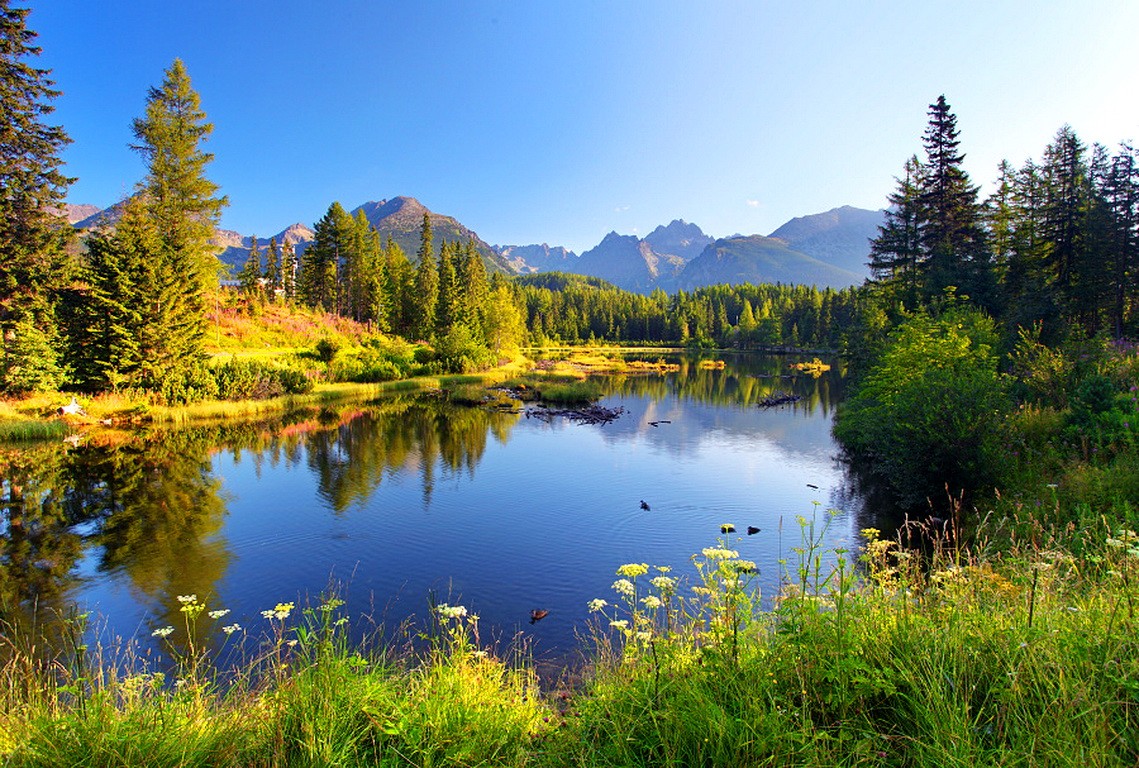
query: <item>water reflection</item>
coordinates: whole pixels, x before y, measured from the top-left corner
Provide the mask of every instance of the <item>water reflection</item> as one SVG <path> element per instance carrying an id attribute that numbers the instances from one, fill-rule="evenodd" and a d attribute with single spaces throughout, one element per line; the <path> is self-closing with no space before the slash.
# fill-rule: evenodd
<path id="1" fill-rule="evenodd" d="M 441 395 L 393 396 L 369 404 L 297 412 L 287 418 L 148 431 L 75 446 L 56 444 L 4 450 L 0 506 L 0 618 L 17 622 L 33 609 L 63 613 L 75 604 L 108 614 L 117 633 L 143 635 L 168 624 L 182 629 L 177 595 L 196 594 L 211 607 L 232 607 L 231 619 L 255 626 L 260 610 L 303 593 L 317 595 L 331 580 L 344 579 L 357 609 L 393 621 L 423 610 L 428 593 L 460 593 L 506 638 L 525 632 L 561 649 L 572 646 L 589 598 L 606 596 L 614 567 L 630 560 L 679 565 L 716 538 L 721 522 L 762 527 L 767 533 L 733 542 L 767 569 L 768 591 L 778 580 L 777 560 L 798 542 L 792 521 L 818 501 L 847 501 L 830 434 L 830 415 L 842 391 L 837 370 L 817 377 L 789 372 L 787 358 L 737 355 L 719 369 L 676 357 L 679 369 L 664 375 L 615 375 L 605 402 L 628 413 L 612 424 L 590 427 L 529 419 L 518 413 L 456 406 Z M 791 392 L 801 398 L 792 405 L 765 410 L 756 405 L 775 392 Z M 850 519 L 843 516 L 834 528 L 834 542 L 849 537 Z M 525 622 L 534 608 L 551 611 L 540 625 Z M 652 512 L 639 508 L 640 499 L 650 499 Z"/>

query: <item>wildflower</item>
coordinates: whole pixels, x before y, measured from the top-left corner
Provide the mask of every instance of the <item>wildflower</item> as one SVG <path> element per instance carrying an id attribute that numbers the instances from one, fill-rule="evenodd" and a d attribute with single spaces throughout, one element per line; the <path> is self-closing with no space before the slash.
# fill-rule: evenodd
<path id="1" fill-rule="evenodd" d="M 286 642 L 286 645 L 291 648 L 296 646 L 298 642 L 295 638 Z"/>
<path id="2" fill-rule="evenodd" d="M 663 604 L 659 597 L 654 595 L 650 595 L 640 600 L 647 608 L 652 609 L 660 608 Z"/>
<path id="3" fill-rule="evenodd" d="M 624 630 L 628 628 L 628 620 L 615 620 L 610 622 L 610 626 L 614 628 Z"/>
<path id="4" fill-rule="evenodd" d="M 738 573 L 756 573 L 758 570 L 756 563 L 749 560 L 737 559 L 737 560 L 726 562 L 724 565 Z"/>
<path id="5" fill-rule="evenodd" d="M 177 598 L 178 602 L 186 605 L 193 604 L 197 602 L 197 594 L 190 594 L 188 595 L 178 595 Z"/>
<path id="6" fill-rule="evenodd" d="M 644 575 L 649 571 L 649 566 L 644 563 L 630 563 L 618 567 L 617 574 L 631 578 L 635 578 L 638 576 Z"/>
<path id="7" fill-rule="evenodd" d="M 868 541 L 872 542 L 878 539 L 880 535 L 880 529 L 871 527 L 861 529 L 861 536 Z"/>
<path id="8" fill-rule="evenodd" d="M 218 619 L 230 613 L 230 609 L 221 609 L 219 610 L 209 611 L 208 616 L 212 619 Z"/>
<path id="9" fill-rule="evenodd" d="M 654 566 L 658 572 L 663 573 L 667 573 L 672 570 L 672 566 L 663 566 L 657 565 L 659 566 Z"/>
<path id="10" fill-rule="evenodd" d="M 598 598 L 591 600 L 588 604 L 589 610 L 591 613 L 601 611 L 605 607 L 609 605 L 606 600 Z"/>
<path id="11" fill-rule="evenodd" d="M 282 621 L 287 618 L 295 607 L 293 602 L 279 603 L 272 609 L 263 611 L 260 614 L 267 619 L 276 619 Z"/>
<path id="12" fill-rule="evenodd" d="M 629 597 L 634 597 L 636 590 L 634 584 L 627 579 L 619 579 L 613 583 L 612 588 L 620 594 Z"/>
<path id="13" fill-rule="evenodd" d="M 243 628 L 239 624 L 236 623 L 222 627 L 222 631 L 227 635 L 231 635 L 235 632 L 239 631 Z"/>
<path id="14" fill-rule="evenodd" d="M 645 642 L 649 641 L 651 638 L 651 633 L 648 631 L 640 631 L 636 633 L 636 638 L 638 641 Z"/>
<path id="15" fill-rule="evenodd" d="M 333 598 L 328 600 L 320 606 L 320 610 L 324 612 L 329 612 L 345 604 L 343 600 L 337 598 Z"/>
<path id="16" fill-rule="evenodd" d="M 152 632 L 152 636 L 164 638 L 170 634 L 174 631 L 174 626 L 167 626 L 160 628 L 156 629 Z"/>
<path id="17" fill-rule="evenodd" d="M 721 548 L 712 547 L 702 549 L 702 553 L 704 557 L 710 560 L 726 560 L 738 557 L 738 551 Z"/>
<path id="18" fill-rule="evenodd" d="M 664 594 L 668 594 L 674 591 L 677 583 L 677 579 L 672 577 L 663 576 L 659 576 L 653 578 L 650 582 L 654 587 Z"/>
<path id="19" fill-rule="evenodd" d="M 467 609 L 463 606 L 451 606 L 448 604 L 445 603 L 437 605 L 436 610 L 443 619 L 459 619 L 467 615 Z"/>

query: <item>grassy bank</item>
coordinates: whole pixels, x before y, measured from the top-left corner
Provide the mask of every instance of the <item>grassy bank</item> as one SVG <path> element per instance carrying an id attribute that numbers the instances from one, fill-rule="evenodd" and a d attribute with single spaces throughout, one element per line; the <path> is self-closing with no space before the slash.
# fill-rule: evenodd
<path id="1" fill-rule="evenodd" d="M 834 570 L 820 570 L 818 521 L 803 521 L 803 537 L 773 603 L 754 591 L 755 564 L 740 560 L 729 537 L 695 555 L 695 583 L 680 582 L 667 567 L 632 562 L 618 568 L 611 595 L 592 596 L 597 621 L 588 652 L 594 660 L 579 686 L 541 690 L 523 652 L 496 658 L 480 638 L 478 618 L 461 606 L 440 605 L 428 625 L 408 633 L 415 646 L 349 645 L 344 638 L 344 606 L 334 598 L 300 611 L 287 602 L 266 610 L 260 627 L 237 628 L 192 595 L 181 598 L 184 623 L 163 636 L 176 662 L 160 677 L 145 660 L 94 648 L 45 660 L 6 634 L 6 662 L 0 674 L 0 751 L 8 765 L 756 766 L 761 765 L 1134 765 L 1139 756 L 1139 593 L 1139 542 L 1133 533 L 1111 530 L 1106 521 L 1060 540 L 1039 533 L 995 555 L 983 541 L 958 550 L 934 530 L 916 532 L 921 548 L 907 549 L 868 530 L 860 569 L 841 551 Z M 223 674 L 216 659 L 225 657 L 225 640 L 243 631 L 262 635 L 259 654 Z"/>

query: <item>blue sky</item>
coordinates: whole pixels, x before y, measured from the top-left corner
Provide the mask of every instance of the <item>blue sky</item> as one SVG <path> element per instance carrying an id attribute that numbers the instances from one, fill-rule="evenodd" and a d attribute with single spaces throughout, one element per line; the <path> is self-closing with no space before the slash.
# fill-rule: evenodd
<path id="1" fill-rule="evenodd" d="M 131 191 L 145 170 L 129 147 L 131 120 L 142 114 L 147 88 L 158 83 L 175 56 L 183 59 L 215 130 L 206 148 L 217 156 L 208 174 L 231 199 L 221 225 L 265 238 L 297 220 L 312 225 L 335 199 L 348 206 L 408 194 L 435 211 L 456 217 L 490 243 L 564 245 L 579 253 L 597 244 L 608 231 L 643 235 L 677 217 L 696 223 L 711 235 L 769 233 L 789 218 L 841 206 L 882 207 L 907 156 L 920 151 L 928 104 L 944 93 L 957 116 L 968 169 L 977 183 L 990 186 L 1002 158 L 1019 165 L 1040 152 L 1066 122 L 1089 144 L 1138 140 L 1139 4 L 1131 0 L 1021 1 L 995 0 L 801 0 L 737 2 L 578 0 L 567 2 L 313 0 L 45 0 L 33 3 L 29 23 L 44 51 L 37 64 L 51 69 L 61 91 L 54 116 L 74 140 L 65 153 L 68 174 L 78 177 L 68 201 L 107 206 Z"/>

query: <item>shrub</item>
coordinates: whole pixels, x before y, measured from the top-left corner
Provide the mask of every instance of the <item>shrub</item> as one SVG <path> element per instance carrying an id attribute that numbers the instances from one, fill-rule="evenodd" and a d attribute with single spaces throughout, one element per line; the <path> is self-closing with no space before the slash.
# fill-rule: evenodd
<path id="1" fill-rule="evenodd" d="M 952 493 L 994 487 L 1002 464 L 1000 436 L 1010 405 L 1001 376 L 997 372 L 996 335 L 992 320 L 978 310 L 955 307 L 936 319 L 922 312 L 903 324 L 891 336 L 881 357 L 837 416 L 834 433 L 851 455 L 873 475 L 884 481 L 903 504 L 914 505 L 944 494 L 947 485 Z"/>
<path id="2" fill-rule="evenodd" d="M 454 325 L 439 341 L 435 347 L 441 373 L 467 373 L 488 368 L 496 362 L 492 353 L 475 339 L 470 329 L 463 325 Z"/>
<path id="3" fill-rule="evenodd" d="M 299 394 L 309 391 L 313 384 L 300 370 L 279 368 L 256 361 L 244 360 L 232 360 L 212 368 L 212 373 L 216 382 L 218 398 L 226 400 L 251 400 L 266 399 L 287 394 Z"/>
<path id="4" fill-rule="evenodd" d="M 318 358 L 325 363 L 329 365 L 341 347 L 340 342 L 334 339 L 326 337 L 318 341 L 315 347 L 315 351 Z"/>

